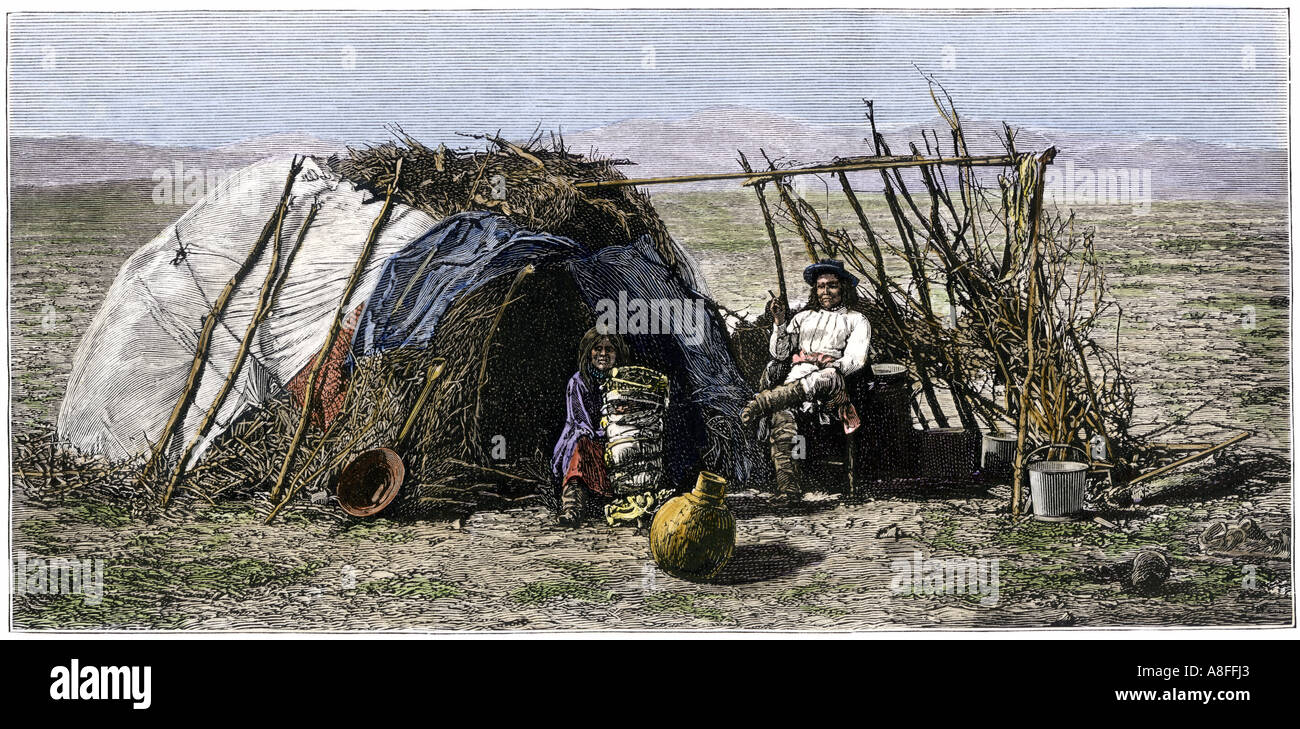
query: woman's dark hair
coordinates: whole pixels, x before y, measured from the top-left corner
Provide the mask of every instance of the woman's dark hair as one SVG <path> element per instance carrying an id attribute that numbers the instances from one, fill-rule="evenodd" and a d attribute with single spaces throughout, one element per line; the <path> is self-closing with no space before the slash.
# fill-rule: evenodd
<path id="1" fill-rule="evenodd" d="M 859 303 L 859 297 L 856 287 L 852 286 L 847 279 L 841 276 L 837 276 L 841 286 L 842 305 L 851 310 L 856 310 Z M 809 294 L 807 302 L 803 309 L 813 311 L 821 310 L 821 305 L 816 293 L 816 283 L 809 287 Z"/>
<path id="2" fill-rule="evenodd" d="M 584 378 L 590 380 L 590 372 L 592 368 L 591 353 L 594 347 L 603 339 L 608 339 L 615 350 L 615 366 L 628 365 L 630 357 L 630 351 L 625 341 L 619 334 L 612 332 L 602 332 L 594 326 L 584 334 L 579 344 L 578 351 L 578 370 Z"/>

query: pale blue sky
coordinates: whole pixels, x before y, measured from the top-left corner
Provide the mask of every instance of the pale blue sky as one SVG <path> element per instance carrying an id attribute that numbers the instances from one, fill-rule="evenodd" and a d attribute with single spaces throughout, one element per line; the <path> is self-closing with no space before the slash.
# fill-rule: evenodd
<path id="1" fill-rule="evenodd" d="M 679 118 L 711 105 L 742 104 L 821 123 L 860 123 L 862 98 L 874 98 L 883 122 L 914 122 L 934 115 L 925 86 L 912 64 L 937 74 L 967 114 L 1050 128 L 1123 132 L 1279 147 L 1286 146 L 1286 11 L 1182 10 L 1024 12 L 835 12 L 648 11 L 375 13 L 219 13 L 10 15 L 10 125 L 14 135 L 79 134 L 153 143 L 214 145 L 262 134 L 299 131 L 351 142 L 387 139 L 384 125 L 397 122 L 420 139 L 446 139 L 454 132 L 501 128 L 508 135 L 524 135 L 538 125 L 575 131 L 630 118 Z"/>

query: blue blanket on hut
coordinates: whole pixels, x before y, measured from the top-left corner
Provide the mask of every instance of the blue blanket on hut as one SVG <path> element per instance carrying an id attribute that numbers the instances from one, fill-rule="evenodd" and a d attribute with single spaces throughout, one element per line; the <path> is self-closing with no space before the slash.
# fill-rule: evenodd
<path id="1" fill-rule="evenodd" d="M 639 321 L 630 321 L 632 331 L 622 330 L 637 363 L 662 370 L 669 376 L 672 396 L 665 424 L 665 470 L 673 483 L 684 484 L 695 476 L 689 472 L 709 449 L 728 448 L 734 482 L 744 482 L 765 466 L 753 439 L 738 426 L 739 411 L 752 394 L 730 354 L 724 325 L 707 307 L 706 298 L 689 287 L 677 271 L 663 261 L 647 236 L 632 243 L 593 250 L 570 239 L 522 229 L 503 216 L 486 212 L 470 212 L 451 216 L 389 258 L 356 328 L 349 361 L 397 348 L 429 348 L 443 316 L 459 298 L 504 275 L 513 276 L 526 265 L 561 268 L 570 274 L 587 306 L 596 314 L 610 312 L 627 324 L 628 302 L 678 302 L 682 325 L 638 333 Z"/>

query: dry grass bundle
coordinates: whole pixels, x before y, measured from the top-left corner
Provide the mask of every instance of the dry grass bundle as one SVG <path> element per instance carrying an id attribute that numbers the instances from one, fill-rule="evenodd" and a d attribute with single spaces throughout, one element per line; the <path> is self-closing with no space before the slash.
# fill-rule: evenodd
<path id="1" fill-rule="evenodd" d="M 144 459 L 114 462 L 99 456 L 79 453 L 57 446 L 53 426 L 44 427 L 13 434 L 11 442 L 12 485 L 34 500 L 43 503 L 56 502 L 70 496 L 96 503 L 130 502 L 142 504 L 154 495 L 134 478 Z"/>
<path id="2" fill-rule="evenodd" d="M 318 436 L 315 445 L 302 449 L 292 465 L 292 478 L 281 503 L 286 503 L 299 492 L 314 493 L 326 492 L 342 470 L 361 453 L 379 447 L 397 448 L 399 434 L 406 414 L 416 402 L 430 373 L 426 364 L 428 357 L 420 350 L 394 350 L 365 358 L 354 370 L 345 403 L 339 414 Z"/>
<path id="3" fill-rule="evenodd" d="M 461 514 L 486 505 L 516 503 L 545 495 L 544 485 L 550 483 L 546 459 L 534 452 L 498 463 L 491 455 L 495 436 L 512 445 L 530 439 L 520 431 L 534 419 L 521 409 L 529 405 L 487 389 L 495 380 L 524 379 L 523 387 L 541 396 L 554 376 L 519 365 L 514 349 L 521 347 L 543 348 L 546 344 L 515 332 L 512 327 L 538 310 L 526 300 L 536 297 L 554 302 L 558 297 L 545 280 L 531 281 L 526 289 L 525 274 L 511 280 L 502 276 L 457 302 L 442 321 L 426 357 L 436 353 L 447 362 L 443 373 L 428 397 L 428 404 L 416 413 L 403 453 L 410 483 L 395 511 L 402 515 Z"/>
<path id="4" fill-rule="evenodd" d="M 633 164 L 625 160 L 592 159 L 567 151 L 560 137 L 544 143 L 539 135 L 520 146 L 491 135 L 473 136 L 491 143 L 485 151 L 454 150 L 441 146 L 433 150 L 398 130 L 399 141 L 349 150 L 346 156 L 329 161 L 334 169 L 359 186 L 381 194 L 390 184 L 399 159 L 403 159 L 403 173 L 396 200 L 438 218 L 472 210 L 487 210 L 502 213 L 524 228 L 566 237 L 594 246 L 629 243 L 647 234 L 669 266 L 678 263 L 666 229 L 644 194 L 631 187 L 578 190 L 574 182 L 625 179 L 616 166 Z"/>
<path id="5" fill-rule="evenodd" d="M 246 412 L 205 450 L 195 465 L 184 472 L 178 481 L 176 499 L 183 503 L 200 501 L 214 504 L 219 499 L 251 497 L 268 489 L 275 479 L 282 460 L 295 431 L 300 407 L 286 392 L 255 409 Z M 303 452 L 310 453 L 319 448 L 323 437 L 321 432 L 313 430 L 309 432 L 301 447 Z M 166 480 L 160 477 L 144 482 L 142 489 L 156 500 Z"/>

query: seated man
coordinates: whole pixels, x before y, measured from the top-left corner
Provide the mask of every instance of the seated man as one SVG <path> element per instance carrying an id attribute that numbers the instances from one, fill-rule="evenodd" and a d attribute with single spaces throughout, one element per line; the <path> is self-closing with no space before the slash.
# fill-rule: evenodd
<path id="1" fill-rule="evenodd" d="M 781 361 L 790 359 L 792 366 L 782 385 L 757 393 L 740 415 L 747 428 L 764 416 L 771 415 L 770 432 L 771 454 L 776 473 L 776 495 L 773 502 L 788 503 L 800 500 L 802 493 L 798 465 L 792 453 L 798 433 L 794 410 L 811 411 L 817 402 L 829 406 L 843 422 L 846 434 L 857 427 L 857 415 L 849 401 L 845 378 L 866 366 L 872 329 L 865 316 L 850 307 L 857 302 L 856 286 L 859 280 L 844 269 L 842 262 L 833 259 L 818 262 L 804 269 L 804 278 L 811 288 L 807 304 L 787 322 L 786 302 L 774 299 L 769 308 L 774 321 L 769 350 L 773 359 Z"/>

